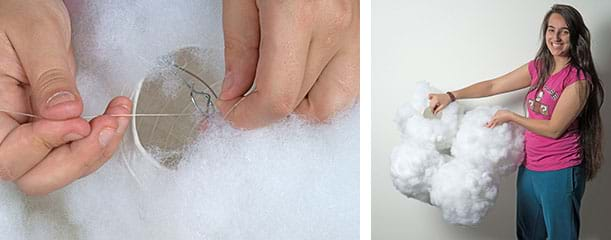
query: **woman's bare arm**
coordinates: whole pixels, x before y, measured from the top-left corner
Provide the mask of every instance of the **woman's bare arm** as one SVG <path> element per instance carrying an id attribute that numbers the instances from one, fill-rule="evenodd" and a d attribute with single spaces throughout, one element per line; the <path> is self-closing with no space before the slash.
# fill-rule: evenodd
<path id="1" fill-rule="evenodd" d="M 482 81 L 459 90 L 453 91 L 452 92 L 457 99 L 477 98 L 490 96 L 522 89 L 530 86 L 531 78 L 528 69 L 528 65 L 525 64 L 520 67 L 504 75 L 490 80 Z M 448 94 L 429 94 L 430 107 L 435 114 L 439 112 L 449 104 L 451 100 Z"/>

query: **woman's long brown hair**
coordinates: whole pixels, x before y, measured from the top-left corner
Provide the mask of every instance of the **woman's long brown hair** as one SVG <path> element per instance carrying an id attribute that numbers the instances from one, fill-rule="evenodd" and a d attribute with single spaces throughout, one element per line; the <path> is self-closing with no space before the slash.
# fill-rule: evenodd
<path id="1" fill-rule="evenodd" d="M 560 14 L 568 25 L 570 38 L 569 64 L 577 70 L 577 76 L 585 76 L 590 78 L 591 82 L 589 96 L 583 109 L 577 118 L 579 131 L 581 137 L 580 142 L 582 149 L 581 154 L 586 172 L 587 180 L 593 179 L 600 168 L 603 160 L 602 147 L 602 124 L 600 115 L 600 111 L 604 98 L 604 91 L 594 65 L 590 48 L 590 33 L 584 22 L 580 13 L 573 7 L 567 5 L 555 4 L 547 13 L 541 26 L 542 42 L 535 59 L 537 64 L 538 74 L 538 82 L 531 90 L 540 90 L 545 83 L 555 67 L 554 59 L 546 44 L 545 34 L 547 30 L 549 18 L 554 13 Z"/>

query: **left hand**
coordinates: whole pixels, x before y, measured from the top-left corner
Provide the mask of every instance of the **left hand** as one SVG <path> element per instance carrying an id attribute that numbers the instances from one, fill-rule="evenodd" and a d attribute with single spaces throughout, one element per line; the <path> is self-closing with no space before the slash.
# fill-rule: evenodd
<path id="1" fill-rule="evenodd" d="M 495 114 L 491 119 L 491 120 L 487 122 L 486 127 L 489 128 L 493 128 L 496 126 L 513 120 L 516 114 L 513 112 L 506 110 L 498 110 Z"/>
<path id="2" fill-rule="evenodd" d="M 359 96 L 359 60 L 360 54 L 359 33 L 359 0 L 298 1 L 223 0 L 223 22 L 226 69 L 224 82 L 217 106 L 229 122 L 235 127 L 246 129 L 264 127 L 289 115 L 295 113 L 316 121 L 324 121 L 330 118 L 336 113 L 352 105 Z M 257 89 L 247 96 L 242 97 L 255 84 Z"/>
<path id="3" fill-rule="evenodd" d="M 76 67 L 71 40 L 71 26 L 68 12 L 62 0 L 1 0 L 0 5 L 0 109 L 7 110 L 0 113 L 0 180 L 14 182 L 21 191 L 28 195 L 44 195 L 63 187 L 70 183 L 90 174 L 102 166 L 118 148 L 129 122 L 129 118 L 108 116 L 115 114 L 127 114 L 131 112 L 132 101 L 125 97 L 118 97 L 110 102 L 104 115 L 88 121 L 80 117 L 84 106 L 77 88 L 75 73 Z M 15 114 L 10 112 L 30 113 L 41 117 L 36 118 Z"/>

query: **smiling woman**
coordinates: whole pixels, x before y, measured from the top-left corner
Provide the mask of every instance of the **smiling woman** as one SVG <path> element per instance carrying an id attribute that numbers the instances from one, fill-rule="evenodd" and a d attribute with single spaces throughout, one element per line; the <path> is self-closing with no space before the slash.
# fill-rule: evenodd
<path id="1" fill-rule="evenodd" d="M 611 164 L 600 164 L 600 134 L 604 135 L 602 142 L 611 142 L 611 129 L 598 127 L 611 119 L 610 104 L 601 107 L 602 93 L 611 91 L 611 86 L 601 81 L 611 78 L 611 49 L 605 44 L 611 41 L 611 2 L 566 1 L 573 6 L 556 5 L 551 1 L 461 1 L 441 0 L 400 2 L 379 0 L 373 3 L 372 58 L 379 60 L 372 63 L 372 108 L 375 112 L 372 117 L 372 239 L 449 239 L 458 240 L 517 239 L 516 232 L 520 232 L 519 238 L 546 239 L 611 239 L 607 217 L 600 213 L 610 211 L 611 192 L 607 191 L 611 175 Z M 440 216 L 437 208 L 398 194 L 388 173 L 393 163 L 389 155 L 407 137 L 394 125 L 395 114 L 402 104 L 415 96 L 421 80 L 439 88 L 426 105 L 442 119 L 452 113 L 452 106 L 460 103 L 468 111 L 483 106 L 500 106 L 506 110 L 493 113 L 482 122 L 491 128 L 486 131 L 500 131 L 510 121 L 525 128 L 525 156 L 517 183 L 512 176 L 501 180 L 495 205 L 477 226 L 466 228 L 447 223 Z M 421 156 L 415 151 L 407 151 L 404 156 L 412 162 L 422 158 L 422 164 L 432 164 L 434 160 Z M 417 172 L 420 166 L 405 164 L 405 170 L 426 176 L 431 172 Z M 405 146 L 420 152 L 427 149 L 421 143 Z M 476 200 L 466 200 L 465 207 L 478 206 Z M 445 122 L 434 126 L 441 130 L 452 126 Z M 571 219 L 576 220 L 567 226 L 555 221 Z M 574 204 L 567 206 L 566 196 L 573 196 Z M 603 145 L 605 155 L 611 154 L 611 149 Z M 486 137 L 487 144 L 500 139 Z M 477 138 L 467 145 L 475 148 Z M 434 135 L 422 133 L 418 137 L 430 137 Z M 568 212 L 575 216 L 557 216 Z M 448 105 L 452 101 L 449 91 L 457 101 Z M 446 195 L 458 188 L 448 188 Z M 580 200 L 584 185 L 587 191 Z M 426 131 L 411 124 L 412 129 Z M 528 234 L 539 231 L 537 237 Z M 406 193 L 418 188 L 407 188 Z M 473 194 L 478 188 L 469 188 Z M 399 24 L 401 28 L 388 28 Z M 466 155 L 474 156 L 475 150 Z"/>
<path id="2" fill-rule="evenodd" d="M 518 173 L 517 186 L 517 235 L 519 239 L 575 239 L 579 238 L 580 220 L 579 211 L 585 187 L 585 181 L 590 180 L 596 175 L 602 159 L 601 146 L 601 129 L 600 110 L 603 98 L 603 90 L 594 66 L 590 49 L 590 34 L 579 12 L 573 7 L 566 5 L 554 5 L 544 18 L 541 30 L 544 37 L 535 59 L 510 73 L 494 79 L 475 84 L 463 89 L 445 94 L 430 94 L 430 107 L 437 113 L 456 99 L 474 98 L 499 94 L 530 87 L 526 96 L 527 116 L 521 116 L 508 110 L 499 110 L 487 124 L 491 129 L 504 122 L 513 122 L 525 128 L 525 161 Z"/>
<path id="3" fill-rule="evenodd" d="M 552 55 L 559 56 L 566 56 L 568 53 L 570 41 L 569 36 L 570 36 L 568 27 L 565 20 L 559 13 L 554 13 L 550 15 L 546 29 L 546 34 L 545 36 L 546 40 L 546 44 Z"/>

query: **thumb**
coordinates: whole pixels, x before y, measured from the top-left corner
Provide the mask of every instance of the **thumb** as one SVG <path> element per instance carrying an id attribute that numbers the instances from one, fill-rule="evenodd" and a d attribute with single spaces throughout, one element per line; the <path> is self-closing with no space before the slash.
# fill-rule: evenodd
<path id="1" fill-rule="evenodd" d="M 31 81 L 31 86 L 32 94 L 31 98 L 33 111 L 46 119 L 59 120 L 74 118 L 80 116 L 82 112 L 82 101 L 79 93 L 76 87 L 76 83 L 75 78 L 71 71 L 66 68 L 54 67 L 50 66 L 43 72 L 38 75 L 38 77 Z"/>
<path id="2" fill-rule="evenodd" d="M 56 120 L 62 120 L 80 116 L 83 108 L 80 96 L 76 87 L 74 55 L 71 46 L 71 33 L 69 16 L 63 3 L 54 1 L 43 1 L 45 11 L 37 12 L 30 17 L 13 25 L 7 33 L 24 70 L 31 89 L 31 103 L 33 112 L 47 119 Z"/>

